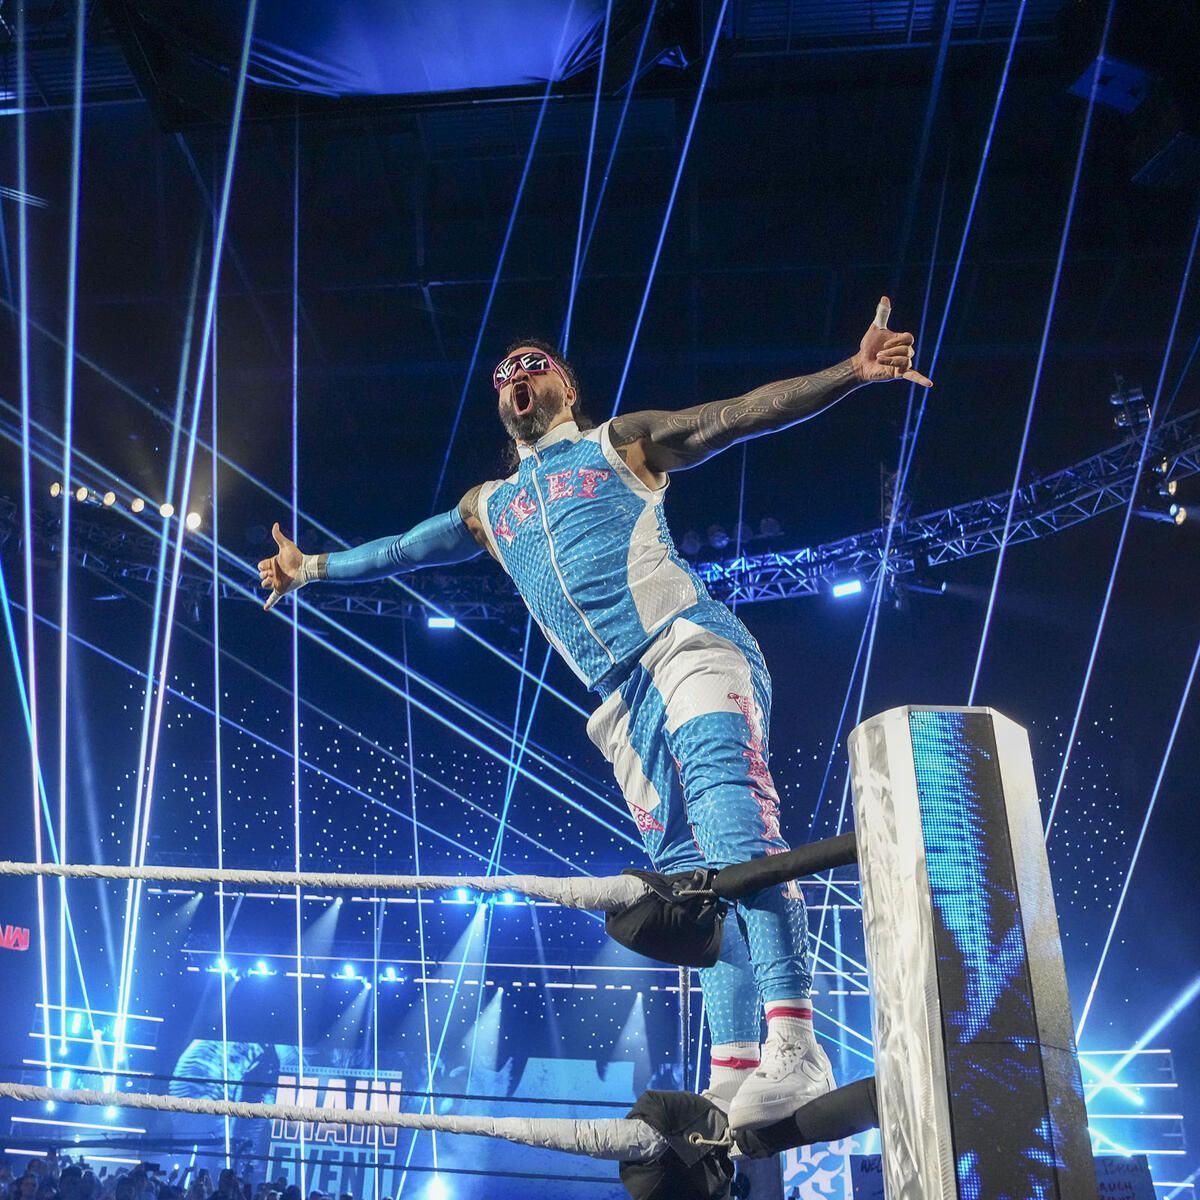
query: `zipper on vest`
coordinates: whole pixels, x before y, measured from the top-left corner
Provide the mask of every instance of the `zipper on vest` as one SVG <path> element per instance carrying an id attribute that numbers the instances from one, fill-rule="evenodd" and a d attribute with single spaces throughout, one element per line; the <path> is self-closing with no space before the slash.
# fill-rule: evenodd
<path id="1" fill-rule="evenodd" d="M 548 519 L 546 504 L 535 469 L 531 474 L 532 481 L 538 497 L 540 517 L 547 542 L 548 551 L 552 568 L 565 598 L 591 636 L 603 651 L 612 665 L 616 663 L 615 656 L 598 634 L 588 618 L 571 595 L 558 563 Z M 533 456 L 538 467 L 542 464 L 542 460 L 536 449 L 532 448 Z"/>

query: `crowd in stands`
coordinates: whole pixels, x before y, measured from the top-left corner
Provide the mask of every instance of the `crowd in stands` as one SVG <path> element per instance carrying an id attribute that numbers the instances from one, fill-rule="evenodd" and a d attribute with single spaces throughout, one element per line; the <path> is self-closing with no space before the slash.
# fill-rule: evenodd
<path id="1" fill-rule="evenodd" d="M 302 1190 L 283 1178 L 254 1181 L 231 1169 L 220 1170 L 215 1183 L 208 1168 L 178 1168 L 166 1171 L 158 1164 L 147 1162 L 110 1171 L 107 1164 L 89 1164 L 83 1157 L 74 1159 L 51 1150 L 43 1157 L 25 1159 L 0 1159 L 0 1200 L 304 1200 Z M 335 1198 L 319 1191 L 311 1191 L 307 1200 L 356 1200 L 349 1192 Z"/>

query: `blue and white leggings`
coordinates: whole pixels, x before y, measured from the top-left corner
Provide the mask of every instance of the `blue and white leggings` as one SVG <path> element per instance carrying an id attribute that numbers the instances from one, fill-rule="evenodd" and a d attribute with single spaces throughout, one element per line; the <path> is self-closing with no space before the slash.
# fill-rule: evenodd
<path id="1" fill-rule="evenodd" d="M 674 620 L 643 654 L 629 677 L 603 702 L 588 722 L 588 734 L 610 763 L 656 870 L 669 873 L 705 866 L 720 867 L 789 849 L 779 831 L 778 798 L 768 767 L 768 731 L 772 687 L 758 643 L 725 606 L 713 603 Z M 762 1003 L 809 996 L 811 986 L 806 909 L 795 884 L 769 888 L 737 902 L 725 925 L 721 958 L 715 966 L 699 970 L 712 1044 L 760 1040 Z"/>

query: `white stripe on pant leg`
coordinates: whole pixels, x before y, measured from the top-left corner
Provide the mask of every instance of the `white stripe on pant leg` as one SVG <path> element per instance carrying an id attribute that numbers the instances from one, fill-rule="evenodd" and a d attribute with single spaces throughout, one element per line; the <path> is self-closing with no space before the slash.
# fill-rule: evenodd
<path id="1" fill-rule="evenodd" d="M 698 716 L 723 712 L 742 714 L 744 710 L 734 697 L 750 699 L 758 728 L 747 731 L 765 738 L 761 707 L 758 703 L 750 661 L 735 643 L 685 618 L 676 620 L 665 634 L 655 641 L 642 657 L 641 664 L 648 672 L 666 707 L 666 729 L 671 733 Z"/>
<path id="2" fill-rule="evenodd" d="M 637 813 L 653 814 L 662 802 L 662 798 L 646 773 L 641 757 L 632 744 L 630 736 L 630 712 L 619 693 L 613 693 L 589 718 L 586 728 L 589 737 L 609 762 L 627 805 L 633 810 L 640 829 L 645 832 Z M 661 830 L 661 822 L 655 819 L 655 827 Z"/>

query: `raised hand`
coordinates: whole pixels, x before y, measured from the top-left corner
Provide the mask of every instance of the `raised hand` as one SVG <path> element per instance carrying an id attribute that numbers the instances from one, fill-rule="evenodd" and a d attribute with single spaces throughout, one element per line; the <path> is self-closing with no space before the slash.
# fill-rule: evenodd
<path id="1" fill-rule="evenodd" d="M 931 380 L 913 368 L 915 351 L 913 334 L 909 333 L 892 333 L 887 327 L 891 311 L 891 302 L 885 295 L 879 302 L 874 322 L 864 335 L 853 361 L 858 377 L 864 382 L 887 381 L 903 379 L 926 388 L 933 386 Z"/>
<path id="2" fill-rule="evenodd" d="M 282 533 L 280 526 L 276 521 L 271 531 L 278 548 L 277 554 L 258 563 L 260 575 L 260 587 L 272 590 L 264 605 L 264 610 L 270 610 L 284 595 L 307 582 L 302 570 L 305 557 L 296 544 Z"/>

